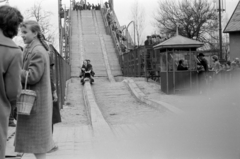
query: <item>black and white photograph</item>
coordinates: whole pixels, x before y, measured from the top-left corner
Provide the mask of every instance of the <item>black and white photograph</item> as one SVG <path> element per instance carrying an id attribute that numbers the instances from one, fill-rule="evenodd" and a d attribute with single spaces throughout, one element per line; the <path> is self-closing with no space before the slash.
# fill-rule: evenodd
<path id="1" fill-rule="evenodd" d="M 240 0 L 0 0 L 0 159 L 178 159 L 240 159 Z"/>

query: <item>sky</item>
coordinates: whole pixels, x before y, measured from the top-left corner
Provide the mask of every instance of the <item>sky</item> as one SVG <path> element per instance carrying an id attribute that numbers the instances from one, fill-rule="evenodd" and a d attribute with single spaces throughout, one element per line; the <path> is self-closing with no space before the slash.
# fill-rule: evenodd
<path id="1" fill-rule="evenodd" d="M 35 1 L 36 2 L 42 1 L 42 5 L 43 7 L 46 11 L 50 11 L 53 13 L 52 20 L 51 20 L 54 26 L 55 31 L 58 27 L 58 14 L 57 16 L 58 8 L 58 0 L 8 0 L 10 5 L 16 7 L 23 13 L 29 8 L 34 5 Z M 152 34 L 156 32 L 156 28 L 153 25 L 154 21 L 153 17 L 154 13 L 157 9 L 158 5 L 158 1 L 162 1 L 160 0 L 138 0 L 139 4 L 143 6 L 145 10 L 146 14 L 146 22 L 143 37 L 146 37 L 146 35 Z M 131 20 L 130 16 L 131 8 L 131 7 L 135 0 L 114 0 L 114 8 L 118 18 L 120 25 L 127 25 Z M 225 0 L 227 1 L 226 6 L 226 12 L 227 16 L 226 20 L 230 18 L 239 0 Z M 69 7 L 70 1 L 71 0 L 62 0 L 63 6 L 64 7 Z M 87 0 L 88 2 L 93 3 L 98 3 L 106 1 L 104 0 Z M 213 0 L 208 0 L 211 1 L 215 1 Z M 4 4 L 5 3 L 0 3 L 0 4 Z"/>
<path id="2" fill-rule="evenodd" d="M 156 13 L 158 6 L 158 2 L 162 0 L 138 0 L 139 4 L 140 4 L 143 6 L 144 6 L 146 14 L 146 27 L 144 31 L 143 38 L 146 39 L 144 38 L 148 35 L 154 34 L 158 30 L 153 26 L 154 24 L 154 20 L 153 16 L 155 11 Z M 122 24 L 127 24 L 131 21 L 130 16 L 131 7 L 135 0 L 115 0 L 115 11 L 118 17 L 119 22 Z M 224 0 L 227 1 L 226 6 L 226 12 L 223 14 L 229 18 L 227 18 L 228 20 L 231 16 L 239 0 Z M 211 1 L 215 1 L 213 0 L 208 0 Z M 130 5 L 125 5 L 128 4 Z"/>

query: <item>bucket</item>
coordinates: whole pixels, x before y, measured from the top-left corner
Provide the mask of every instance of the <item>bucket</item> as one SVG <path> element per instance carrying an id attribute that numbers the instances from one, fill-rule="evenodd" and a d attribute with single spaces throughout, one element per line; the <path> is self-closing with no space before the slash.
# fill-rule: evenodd
<path id="1" fill-rule="evenodd" d="M 25 84 L 24 90 L 22 90 L 20 96 L 17 101 L 17 113 L 23 115 L 30 115 L 31 111 L 35 101 L 36 97 L 37 96 L 35 91 L 31 90 L 28 90 L 26 89 L 27 85 L 27 81 L 29 72 L 27 70 Z"/>

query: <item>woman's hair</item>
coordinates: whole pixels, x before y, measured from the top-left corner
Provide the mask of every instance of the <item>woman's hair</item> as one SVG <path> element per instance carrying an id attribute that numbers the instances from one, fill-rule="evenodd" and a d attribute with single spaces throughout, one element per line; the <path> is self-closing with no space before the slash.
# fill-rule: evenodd
<path id="1" fill-rule="evenodd" d="M 15 8 L 5 5 L 1 6 L 0 7 L 0 28 L 5 36 L 9 38 L 12 38 L 18 34 L 18 30 L 19 24 L 23 21 L 23 17 L 19 10 L 18 10 Z"/>
<path id="2" fill-rule="evenodd" d="M 35 21 L 33 20 L 26 20 L 28 21 L 23 21 L 25 22 L 21 23 L 20 27 L 25 27 L 25 29 L 28 25 L 30 29 L 33 33 L 37 33 L 37 37 L 43 46 L 47 51 L 49 51 L 49 47 L 47 43 L 45 42 L 45 38 L 41 31 L 39 24 Z"/>

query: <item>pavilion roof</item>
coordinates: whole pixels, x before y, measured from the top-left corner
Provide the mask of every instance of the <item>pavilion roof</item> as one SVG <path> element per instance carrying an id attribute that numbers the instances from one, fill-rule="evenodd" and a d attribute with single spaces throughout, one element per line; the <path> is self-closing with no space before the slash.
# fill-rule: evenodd
<path id="1" fill-rule="evenodd" d="M 153 46 L 154 49 L 167 48 L 197 48 L 203 46 L 203 43 L 189 38 L 187 38 L 177 34 L 173 37 L 157 45 Z"/>

